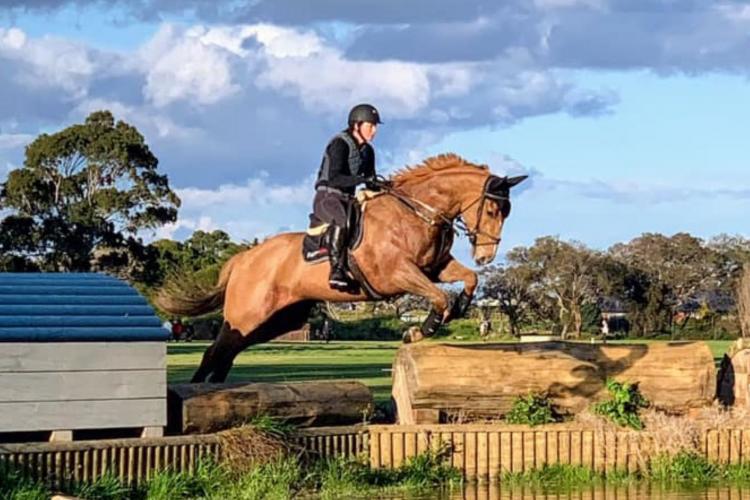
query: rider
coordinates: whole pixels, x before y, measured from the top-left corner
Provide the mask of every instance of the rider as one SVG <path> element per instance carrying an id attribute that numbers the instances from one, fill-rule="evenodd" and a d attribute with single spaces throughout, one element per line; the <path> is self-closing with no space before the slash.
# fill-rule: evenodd
<path id="1" fill-rule="evenodd" d="M 328 251 L 331 268 L 329 284 L 334 289 L 345 290 L 351 286 L 345 270 L 345 249 L 347 238 L 345 233 L 349 206 L 353 199 L 356 185 L 365 183 L 369 189 L 376 189 L 375 180 L 375 156 L 373 147 L 370 143 L 376 134 L 378 124 L 382 123 L 377 109 L 369 104 L 359 104 L 352 108 L 348 117 L 348 128 L 335 135 L 326 147 L 315 186 L 316 192 L 313 204 L 313 216 L 323 223 L 330 224 L 322 242 Z"/>

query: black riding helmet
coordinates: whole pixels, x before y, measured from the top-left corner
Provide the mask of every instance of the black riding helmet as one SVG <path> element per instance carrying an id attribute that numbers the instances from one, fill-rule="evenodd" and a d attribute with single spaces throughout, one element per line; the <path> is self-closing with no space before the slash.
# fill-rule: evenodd
<path id="1" fill-rule="evenodd" d="M 367 122 L 375 124 L 381 124 L 380 115 L 377 109 L 373 106 L 369 104 L 358 104 L 352 108 L 349 114 L 348 121 L 349 126 L 359 122 Z"/>

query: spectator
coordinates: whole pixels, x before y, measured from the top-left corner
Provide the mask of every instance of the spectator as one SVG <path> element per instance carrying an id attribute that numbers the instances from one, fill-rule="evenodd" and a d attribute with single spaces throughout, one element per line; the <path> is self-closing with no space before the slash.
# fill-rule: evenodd
<path id="1" fill-rule="evenodd" d="M 180 318 L 175 318 L 172 322 L 172 339 L 175 341 L 179 341 L 184 333 L 184 326 Z"/>

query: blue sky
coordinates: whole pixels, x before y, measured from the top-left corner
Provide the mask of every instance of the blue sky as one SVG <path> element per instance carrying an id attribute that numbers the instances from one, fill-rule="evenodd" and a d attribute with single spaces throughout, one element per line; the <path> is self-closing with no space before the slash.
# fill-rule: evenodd
<path id="1" fill-rule="evenodd" d="M 223 229 L 239 240 L 305 228 L 315 172 L 326 140 L 342 126 L 347 108 L 363 99 L 379 106 L 386 122 L 375 141 L 380 171 L 387 172 L 437 153 L 453 151 L 475 162 L 488 162 L 496 172 L 529 173 L 532 179 L 515 194 L 513 215 L 504 232 L 504 249 L 553 233 L 600 249 L 646 232 L 689 232 L 705 238 L 724 232 L 750 237 L 750 171 L 745 137 L 750 109 L 750 5 L 739 1 L 593 0 L 427 1 L 257 0 L 247 3 L 158 0 L 116 1 L 11 0 L 0 7 L 0 177 L 23 162 L 23 146 L 42 131 L 52 131 L 82 120 L 90 111 L 105 108 L 141 129 L 184 202 L 179 221 L 149 237 L 184 237 L 196 229 Z M 465 242 L 457 252 L 465 258 Z"/>

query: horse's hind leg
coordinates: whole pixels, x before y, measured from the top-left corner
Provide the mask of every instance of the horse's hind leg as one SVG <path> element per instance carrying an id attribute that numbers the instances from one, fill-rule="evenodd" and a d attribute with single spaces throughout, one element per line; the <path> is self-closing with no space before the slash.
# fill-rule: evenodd
<path id="1" fill-rule="evenodd" d="M 214 349 L 211 355 L 211 375 L 209 381 L 213 383 L 220 383 L 225 381 L 236 357 L 241 351 L 249 345 L 248 341 L 248 337 L 242 335 L 239 331 L 231 329 L 225 326 L 220 333 L 213 345 Z"/>
<path id="2" fill-rule="evenodd" d="M 201 362 L 198 369 L 194 374 L 191 380 L 191 383 L 198 383 L 205 382 L 206 378 L 213 370 L 213 355 L 216 345 L 216 341 L 214 341 L 206 350 L 203 355 Z"/>
<path id="3" fill-rule="evenodd" d="M 315 301 L 302 301 L 288 306 L 278 311 L 256 329 L 246 336 L 235 330 L 223 329 L 216 342 L 213 354 L 213 367 L 210 382 L 224 382 L 237 355 L 247 347 L 269 341 L 290 331 L 301 328 L 308 319 L 310 311 L 314 305 Z"/>

